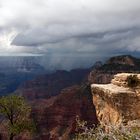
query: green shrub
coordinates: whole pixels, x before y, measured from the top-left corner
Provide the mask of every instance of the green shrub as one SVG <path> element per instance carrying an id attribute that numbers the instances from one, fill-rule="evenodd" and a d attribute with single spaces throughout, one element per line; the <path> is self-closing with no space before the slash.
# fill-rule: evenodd
<path id="1" fill-rule="evenodd" d="M 140 84 L 140 80 L 138 79 L 137 75 L 131 75 L 127 77 L 127 86 L 131 88 L 135 88 L 136 87 Z"/>

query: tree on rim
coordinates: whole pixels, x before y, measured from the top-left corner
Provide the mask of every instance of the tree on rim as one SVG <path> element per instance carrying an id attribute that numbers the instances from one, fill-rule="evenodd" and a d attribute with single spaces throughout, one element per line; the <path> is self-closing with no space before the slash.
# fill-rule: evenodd
<path id="1" fill-rule="evenodd" d="M 6 125 L 8 131 L 9 137 L 10 140 L 13 140 L 15 136 L 16 136 L 22 132 L 25 131 L 33 132 L 35 127 L 33 122 L 30 118 L 31 111 L 31 107 L 26 103 L 23 97 L 14 95 L 8 95 L 10 96 L 1 97 L 0 100 L 0 115 L 2 115 L 6 121 L 7 122 Z"/>

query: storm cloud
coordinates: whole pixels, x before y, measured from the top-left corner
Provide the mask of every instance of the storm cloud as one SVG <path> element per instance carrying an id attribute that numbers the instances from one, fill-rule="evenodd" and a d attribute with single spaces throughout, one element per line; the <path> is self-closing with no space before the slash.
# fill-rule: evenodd
<path id="1" fill-rule="evenodd" d="M 11 55 L 23 54 L 28 55 L 43 55 L 43 59 L 42 62 L 46 65 L 50 67 L 56 67 L 65 68 L 69 69 L 75 67 L 86 67 L 92 65 L 95 61 L 115 55 L 124 54 L 140 54 L 140 19 L 139 15 L 140 11 L 140 0 L 130 0 L 132 1 L 124 0 L 119 1 L 113 0 L 47 0 L 0 0 L 0 56 L 4 53 Z M 7 43 L 4 38 L 10 38 L 10 44 L 7 45 Z M 8 36 L 14 32 L 13 36 Z"/>

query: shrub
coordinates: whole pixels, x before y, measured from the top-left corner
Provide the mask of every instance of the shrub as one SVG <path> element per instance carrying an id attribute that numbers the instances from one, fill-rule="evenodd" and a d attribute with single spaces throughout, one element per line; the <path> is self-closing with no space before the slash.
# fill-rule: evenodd
<path id="1" fill-rule="evenodd" d="M 131 88 L 135 88 L 136 87 L 140 84 L 140 80 L 138 79 L 137 75 L 131 75 L 127 77 L 127 86 Z"/>
<path id="2" fill-rule="evenodd" d="M 126 126 L 122 124 L 117 126 L 110 124 L 106 124 L 108 125 L 104 124 L 97 126 L 99 127 L 88 128 L 86 125 L 86 121 L 85 123 L 82 121 L 78 120 L 77 123 L 77 127 L 78 125 L 77 130 L 78 128 L 77 133 L 74 139 L 72 140 L 140 140 L 140 127 L 136 125 L 138 124 L 136 123 L 132 125 L 134 126 L 130 125 Z M 81 131 L 78 131 L 79 130 Z"/>

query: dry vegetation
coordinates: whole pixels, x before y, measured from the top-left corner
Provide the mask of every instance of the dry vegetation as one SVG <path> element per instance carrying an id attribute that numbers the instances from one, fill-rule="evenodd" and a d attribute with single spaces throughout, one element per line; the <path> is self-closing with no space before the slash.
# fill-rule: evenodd
<path id="1" fill-rule="evenodd" d="M 96 127 L 94 125 L 91 128 L 87 127 L 87 123 L 84 121 L 80 121 L 78 118 L 77 121 L 77 134 L 73 140 L 140 140 L 140 126 L 138 122 L 139 121 L 134 121 L 130 123 L 127 125 L 123 125 L 123 124 L 116 126 L 109 124 L 102 124 Z"/>

